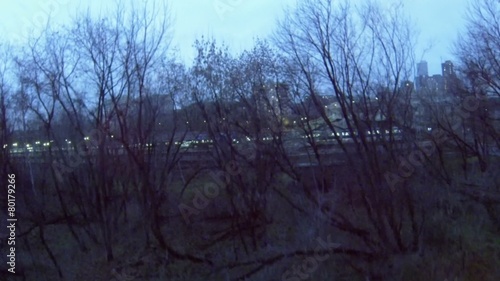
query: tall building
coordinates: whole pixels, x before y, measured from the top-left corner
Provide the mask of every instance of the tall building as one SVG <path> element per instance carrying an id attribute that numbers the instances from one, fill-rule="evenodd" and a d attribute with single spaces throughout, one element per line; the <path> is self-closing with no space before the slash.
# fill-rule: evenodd
<path id="1" fill-rule="evenodd" d="M 442 68 L 442 73 L 443 77 L 450 77 L 455 75 L 453 63 L 449 60 L 448 60 L 441 64 Z"/>
<path id="2" fill-rule="evenodd" d="M 428 66 L 426 61 L 422 61 L 419 63 L 417 63 L 417 76 L 415 80 L 415 85 L 417 90 L 419 90 L 427 87 L 428 73 Z"/>
<path id="3" fill-rule="evenodd" d="M 428 65 L 426 61 L 422 61 L 419 63 L 417 63 L 417 77 L 424 76 L 428 76 Z"/>
<path id="4" fill-rule="evenodd" d="M 455 80 L 456 75 L 455 75 L 453 63 L 449 60 L 448 60 L 441 64 L 442 65 L 443 87 L 446 92 L 449 92 L 451 89 L 451 85 Z"/>

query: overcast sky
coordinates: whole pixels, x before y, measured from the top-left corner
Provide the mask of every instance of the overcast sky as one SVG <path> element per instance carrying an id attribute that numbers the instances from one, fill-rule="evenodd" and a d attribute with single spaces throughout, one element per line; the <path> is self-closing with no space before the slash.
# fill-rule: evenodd
<path id="1" fill-rule="evenodd" d="M 251 45 L 255 37 L 266 37 L 273 29 L 276 19 L 283 15 L 283 7 L 294 4 L 295 0 L 169 0 L 171 9 L 175 18 L 175 24 L 173 44 L 178 47 L 184 60 L 191 60 L 194 55 L 192 45 L 195 39 L 203 35 L 215 38 L 226 43 L 236 50 L 241 50 Z M 430 74 L 440 73 L 440 62 L 452 58 L 451 45 L 456 37 L 457 33 L 464 25 L 464 16 L 467 0 L 406 0 L 405 9 L 412 17 L 420 31 L 418 51 L 416 55 L 418 59 L 422 58 L 428 61 Z M 93 11 L 104 9 L 103 5 L 112 3 L 112 1 L 98 0 L 0 0 L 0 40 L 4 41 L 19 42 L 29 31 L 40 27 L 47 19 L 47 12 L 52 10 L 52 23 L 64 23 L 70 21 L 71 16 L 79 11 L 86 10 L 89 5 Z M 432 48 L 423 53 L 430 45 Z"/>

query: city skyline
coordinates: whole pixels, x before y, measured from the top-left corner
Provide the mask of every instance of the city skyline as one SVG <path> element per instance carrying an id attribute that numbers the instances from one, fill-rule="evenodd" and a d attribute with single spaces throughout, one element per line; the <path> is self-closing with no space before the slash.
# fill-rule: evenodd
<path id="1" fill-rule="evenodd" d="M 415 85 L 417 91 L 421 89 L 432 89 L 445 91 L 449 91 L 450 84 L 456 77 L 456 73 L 454 69 L 454 65 L 451 60 L 447 60 L 441 64 L 441 73 L 429 73 L 428 69 L 428 65 L 427 61 L 423 60 L 416 64 L 416 74 L 414 79 Z"/>

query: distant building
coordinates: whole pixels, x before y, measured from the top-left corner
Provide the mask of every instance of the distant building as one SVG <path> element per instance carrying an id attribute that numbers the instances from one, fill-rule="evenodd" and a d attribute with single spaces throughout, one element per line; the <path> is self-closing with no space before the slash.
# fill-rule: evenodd
<path id="1" fill-rule="evenodd" d="M 150 130 L 149 135 L 155 135 L 163 132 L 172 130 L 172 123 L 175 106 L 174 102 L 169 94 L 149 94 L 139 98 L 135 97 L 130 99 L 122 98 L 115 101 L 105 100 L 105 108 L 108 121 L 106 125 L 109 131 L 122 138 L 128 138 L 129 141 L 136 141 L 142 135 L 146 132 L 137 132 L 137 119 L 142 121 L 141 127 L 145 130 Z M 125 135 L 121 135 L 123 123 L 127 121 L 128 131 L 124 131 Z M 139 119 L 139 112 L 141 113 L 141 118 Z"/>
<path id="2" fill-rule="evenodd" d="M 415 86 L 413 82 L 406 80 L 401 83 L 400 90 L 402 93 L 409 94 L 413 93 L 414 89 L 415 91 Z"/>
<path id="3" fill-rule="evenodd" d="M 440 91 L 444 90 L 444 80 L 442 75 L 436 74 L 428 78 L 427 84 L 427 88 L 432 91 L 438 92 L 442 92 Z"/>
<path id="4" fill-rule="evenodd" d="M 442 73 L 443 77 L 450 77 L 455 75 L 453 63 L 449 60 L 448 60 L 443 63 L 442 64 Z"/>
<path id="5" fill-rule="evenodd" d="M 417 76 L 428 76 L 428 65 L 426 61 L 422 61 L 419 63 L 417 63 Z"/>
<path id="6" fill-rule="evenodd" d="M 256 103 L 258 111 L 262 114 L 271 116 L 279 116 L 284 117 L 290 114 L 290 107 L 291 99 L 289 87 L 286 83 L 269 83 L 264 85 L 255 86 L 253 90 Z"/>
<path id="7" fill-rule="evenodd" d="M 417 64 L 417 76 L 415 80 L 416 86 L 417 91 L 427 91 L 437 93 L 435 92 L 443 93 L 451 91 L 451 85 L 456 82 L 456 76 L 454 70 L 453 63 L 448 60 L 441 64 L 442 70 L 442 74 L 435 74 L 430 77 L 428 73 L 427 62 L 423 61 Z"/>
<path id="8" fill-rule="evenodd" d="M 417 75 L 415 80 L 415 84 L 417 91 L 422 89 L 423 88 L 427 88 L 428 72 L 428 65 L 426 61 L 422 61 L 419 63 L 417 63 Z"/>
<path id="9" fill-rule="evenodd" d="M 443 84 L 443 90 L 447 92 L 451 91 L 451 86 L 454 82 L 456 78 L 456 75 L 454 69 L 453 63 L 449 60 L 448 60 L 441 64 L 442 68 Z"/>

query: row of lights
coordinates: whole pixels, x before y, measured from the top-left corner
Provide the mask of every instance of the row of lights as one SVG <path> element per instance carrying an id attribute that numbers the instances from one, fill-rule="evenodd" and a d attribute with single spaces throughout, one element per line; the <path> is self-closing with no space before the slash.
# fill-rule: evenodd
<path id="1" fill-rule="evenodd" d="M 51 142 L 45 142 L 41 145 L 46 146 L 50 146 L 50 143 L 54 141 L 49 141 Z M 17 147 L 19 146 L 18 143 L 14 143 L 13 142 L 12 147 Z M 36 145 L 40 145 L 41 143 L 40 141 L 36 141 L 35 144 Z M 30 144 L 26 144 L 27 149 L 28 148 L 32 147 L 32 145 Z M 8 146 L 8 144 L 4 144 L 3 147 L 3 148 L 7 148 Z"/>
<path id="2" fill-rule="evenodd" d="M 195 143 L 193 144 L 206 143 L 213 143 L 213 140 L 207 139 L 208 140 L 194 141 L 175 142 L 176 145 L 183 144 L 188 144 Z M 376 134 L 380 134 L 380 129 L 375 131 L 367 131 L 367 135 Z M 338 137 L 341 135 L 344 136 L 349 136 L 349 132 L 343 132 L 341 133 L 336 133 Z M 321 135 L 319 134 L 315 134 L 313 135 L 306 135 L 302 138 L 313 137 L 311 136 L 318 137 Z M 55 142 L 52 140 L 49 142 L 44 142 L 42 146 L 50 146 L 50 143 Z M 262 140 L 264 141 L 273 139 L 273 137 L 264 137 Z M 398 129 L 394 129 L 392 133 L 399 133 L 402 131 Z M 18 143 L 13 143 L 12 146 L 14 147 L 18 147 Z M 88 136 L 83 139 L 88 142 L 90 139 Z M 35 144 L 40 146 L 41 142 L 40 141 L 36 141 Z M 153 146 L 153 144 L 149 143 L 145 145 L 148 147 Z M 4 143 L 3 147 L 4 149 L 9 146 Z M 246 140 L 248 141 L 252 141 L 247 135 Z M 26 144 L 27 149 L 31 147 L 30 144 Z M 71 144 L 71 141 L 64 139 L 69 144 Z M 235 138 L 232 142 L 239 143 Z M 307 120 L 307 117 L 305 117 L 300 120 Z M 427 128 L 428 132 L 432 130 L 431 128 Z M 386 129 L 385 132 L 387 134 L 390 132 Z M 331 135 L 332 136 L 336 135 L 333 132 Z M 169 141 L 164 144 L 169 145 Z M 112 139 L 115 136 L 111 135 Z M 280 137 L 275 137 L 278 138 Z"/>
<path id="3" fill-rule="evenodd" d="M 54 142 L 54 140 L 49 141 L 51 142 L 43 142 L 43 143 L 39 141 L 35 141 L 34 145 L 41 145 L 45 147 L 50 146 L 50 144 Z M 18 143 L 14 143 L 13 142 L 12 147 L 18 147 L 19 145 Z M 64 140 L 68 143 L 66 144 L 71 144 L 72 142 L 66 139 Z M 28 143 L 26 146 L 28 148 L 32 147 L 32 145 Z M 4 148 L 8 147 L 8 144 L 4 144 L 3 147 Z M 84 140 L 88 141 L 89 139 L 89 137 L 85 137 Z"/>

